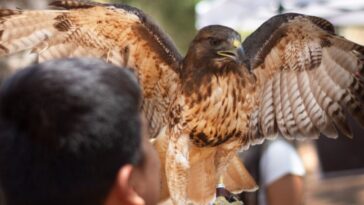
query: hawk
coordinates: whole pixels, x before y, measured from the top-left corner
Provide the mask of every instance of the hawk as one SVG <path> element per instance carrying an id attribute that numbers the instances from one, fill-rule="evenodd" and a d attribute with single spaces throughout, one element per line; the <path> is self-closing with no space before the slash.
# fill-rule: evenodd
<path id="1" fill-rule="evenodd" d="M 242 177 L 236 170 L 243 170 L 242 165 L 237 162 L 236 153 L 264 140 L 274 138 L 279 134 L 285 137 L 298 139 L 317 138 L 321 132 L 329 138 L 336 138 L 339 131 L 350 138 L 351 132 L 346 121 L 346 115 L 352 115 L 359 124 L 364 125 L 363 109 L 364 93 L 364 48 L 335 34 L 333 26 L 326 20 L 316 17 L 293 13 L 278 15 L 268 20 L 242 43 L 239 34 L 231 28 L 217 25 L 208 26 L 201 29 L 191 43 L 186 56 L 182 57 L 168 36 L 148 17 L 141 10 L 125 5 L 70 1 L 55 1 L 52 6 L 60 7 L 64 10 L 49 10 L 33 11 L 0 9 L 0 55 L 7 55 L 24 50 L 37 54 L 38 61 L 70 57 L 87 57 L 100 58 L 116 65 L 130 68 L 136 75 L 143 89 L 143 104 L 142 109 L 149 123 L 149 133 L 153 138 L 163 166 L 162 175 L 165 179 L 161 200 L 170 196 L 174 204 L 186 204 L 187 200 L 199 204 L 206 204 L 214 197 L 215 186 L 219 181 L 220 176 L 225 176 L 228 184 L 236 185 L 231 178 Z M 245 188 L 256 188 L 253 183 Z"/>

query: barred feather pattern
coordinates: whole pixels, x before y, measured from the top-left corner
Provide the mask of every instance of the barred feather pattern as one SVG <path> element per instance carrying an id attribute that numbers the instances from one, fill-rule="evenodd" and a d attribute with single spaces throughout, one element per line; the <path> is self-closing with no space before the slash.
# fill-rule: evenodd
<path id="1" fill-rule="evenodd" d="M 356 44 L 336 35 L 332 32 L 324 29 L 313 23 L 306 16 L 300 15 L 281 24 L 267 41 L 276 41 L 272 46 L 272 42 L 264 43 L 265 49 L 270 49 L 269 52 L 258 51 L 255 55 L 249 54 L 254 59 L 258 59 L 263 62 L 251 61 L 248 66 L 258 65 L 251 68 L 257 79 L 258 88 L 257 97 L 260 100 L 257 117 L 251 120 L 251 128 L 253 131 L 255 126 L 260 128 L 254 133 L 260 133 L 267 138 L 273 138 L 279 134 L 290 139 L 313 139 L 318 138 L 321 133 L 331 138 L 336 138 L 339 132 L 349 137 L 353 136 L 346 120 L 347 113 L 351 115 L 364 127 L 363 94 L 363 87 L 364 47 Z M 328 28 L 327 21 L 324 28 Z"/>
<path id="2" fill-rule="evenodd" d="M 275 17 L 264 24 L 243 43 L 248 59 L 244 68 L 234 67 L 234 72 L 227 72 L 223 75 L 206 70 L 202 73 L 193 66 L 190 70 L 191 80 L 197 79 L 195 75 L 208 75 L 201 90 L 184 91 L 190 95 L 179 95 L 182 88 L 194 88 L 180 85 L 187 82 L 181 74 L 181 57 L 169 39 L 139 10 L 125 6 L 117 7 L 107 4 L 90 4 L 67 0 L 53 4 L 70 10 L 27 11 L 0 9 L 0 57 L 24 50 L 28 50 L 38 55 L 39 61 L 67 57 L 87 57 L 100 58 L 113 64 L 128 67 L 137 75 L 143 90 L 143 111 L 150 124 L 150 134 L 155 137 L 162 127 L 167 127 L 168 145 L 155 143 L 165 164 L 164 174 L 169 181 L 163 185 L 170 188 L 169 193 L 165 189 L 164 197 L 171 193 L 175 203 L 183 203 L 187 196 L 195 193 L 186 193 L 187 186 L 192 187 L 194 183 L 188 184 L 189 171 L 194 172 L 193 181 L 199 177 L 197 173 L 202 172 L 211 178 L 201 181 L 200 186 L 211 185 L 228 167 L 230 160 L 239 148 L 248 148 L 250 144 L 260 143 L 267 138 L 273 138 L 280 134 L 287 138 L 295 139 L 317 138 L 321 132 L 331 138 L 336 138 L 338 131 L 350 137 L 351 132 L 346 122 L 347 113 L 353 116 L 360 124 L 364 125 L 363 109 L 364 93 L 364 47 L 356 44 L 334 34 L 333 26 L 323 19 L 296 14 L 285 14 Z M 210 157 L 201 157 L 209 144 L 214 151 Z M 194 144 L 200 146 L 190 155 L 190 146 Z M 206 195 L 199 195 L 200 200 L 206 201 Z M 180 132 L 183 125 L 186 129 L 184 133 Z M 204 193 L 212 194 L 212 188 Z"/>
<path id="3" fill-rule="evenodd" d="M 179 81 L 177 74 L 181 57 L 174 45 L 152 21 L 140 11 L 134 8 L 126 6 L 118 8 L 111 5 L 91 2 L 69 0 L 67 1 L 56 1 L 50 5 L 64 8 L 67 10 L 40 10 L 42 11 L 0 9 L 0 56 L 10 55 L 22 51 L 26 51 L 36 54 L 38 62 L 55 59 L 74 57 L 84 57 L 99 58 L 116 65 L 130 68 L 136 74 L 143 89 L 143 110 L 149 123 L 149 131 L 152 137 L 157 135 L 160 129 L 167 124 L 167 110 L 171 100 L 170 98 L 177 88 Z"/>

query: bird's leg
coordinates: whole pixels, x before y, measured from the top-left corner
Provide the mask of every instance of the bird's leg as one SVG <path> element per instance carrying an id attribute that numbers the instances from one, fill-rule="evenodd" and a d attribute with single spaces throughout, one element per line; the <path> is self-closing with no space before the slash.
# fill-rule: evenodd
<path id="1" fill-rule="evenodd" d="M 236 153 L 235 149 L 231 147 L 228 145 L 223 145 L 218 148 L 218 150 L 215 156 L 215 162 L 216 172 L 219 180 L 218 183 L 217 188 L 220 187 L 221 187 L 225 188 L 223 180 L 223 176 L 226 171 L 228 165 L 230 161 L 230 159 L 232 159 Z"/>
<path id="2" fill-rule="evenodd" d="M 167 199 L 170 195 L 168 189 L 167 181 L 165 171 L 165 166 L 166 154 L 168 145 L 169 137 L 166 132 L 166 130 L 164 127 L 160 132 L 157 137 L 152 140 L 151 141 L 154 147 L 158 153 L 160 161 L 161 167 L 160 173 L 161 181 L 161 188 L 159 201 L 163 201 Z"/>
<path id="3" fill-rule="evenodd" d="M 224 180 L 222 179 L 224 179 L 222 175 L 221 176 L 220 174 L 219 179 L 216 189 L 216 197 L 221 196 L 221 192 L 220 194 L 219 191 L 225 189 Z"/>
<path id="4" fill-rule="evenodd" d="M 221 196 L 225 196 L 224 190 L 225 192 L 225 186 L 223 180 L 223 176 L 221 176 L 223 175 L 219 176 L 219 180 L 216 188 L 216 198 L 217 198 Z"/>
<path id="5" fill-rule="evenodd" d="M 216 172 L 219 178 L 218 179 L 220 180 L 225 172 L 227 168 L 227 166 L 232 158 L 233 158 L 237 151 L 236 150 L 238 149 L 232 149 L 229 147 L 225 148 L 223 144 L 222 146 L 219 147 L 217 152 L 216 153 L 215 158 L 215 162 Z"/>
<path id="6" fill-rule="evenodd" d="M 225 187 L 223 180 L 223 176 L 220 176 L 219 178 L 219 182 L 216 189 L 216 199 L 214 204 L 216 205 L 219 204 L 230 204 L 243 205 L 243 202 L 240 201 L 238 196 L 232 193 L 228 190 Z M 218 202 L 220 201 L 225 201 L 224 203 Z"/>
<path id="7" fill-rule="evenodd" d="M 224 179 L 222 175 L 219 177 L 218 187 L 225 187 L 224 184 L 224 180 L 222 179 Z"/>
<path id="8" fill-rule="evenodd" d="M 188 135 L 181 135 L 177 136 L 173 134 L 172 135 L 169 142 L 167 151 L 166 156 L 166 174 L 168 186 L 171 198 L 174 204 L 178 204 L 185 205 L 187 201 L 187 196 L 188 174 L 188 170 L 190 166 L 189 159 L 189 139 Z"/>

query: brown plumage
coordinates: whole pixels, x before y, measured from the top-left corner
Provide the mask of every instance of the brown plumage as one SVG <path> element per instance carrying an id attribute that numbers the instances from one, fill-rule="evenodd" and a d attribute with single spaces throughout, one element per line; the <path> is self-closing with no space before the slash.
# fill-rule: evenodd
<path id="1" fill-rule="evenodd" d="M 336 138 L 337 134 L 336 129 L 347 136 L 351 137 L 351 132 L 347 125 L 345 117 L 347 110 L 362 126 L 364 122 L 362 105 L 364 97 L 363 86 L 364 47 L 360 46 L 334 34 L 333 26 L 324 19 L 296 14 L 286 14 L 275 17 L 263 25 L 243 43 L 247 53 L 248 65 L 257 78 L 258 98 L 260 102 L 258 119 L 255 125 L 259 125 L 262 136 L 270 137 L 275 136 L 279 131 L 284 137 L 306 138 L 317 138 L 321 132 L 329 137 Z M 262 33 L 271 33 L 268 37 Z M 266 39 L 264 42 L 261 38 Z"/>
<path id="2" fill-rule="evenodd" d="M 363 126 L 364 120 L 362 107 L 364 97 L 363 84 L 364 48 L 341 37 L 335 35 L 332 24 L 322 19 L 298 14 L 285 14 L 274 17 L 266 22 L 240 45 L 240 35 L 230 28 L 219 26 L 211 26 L 201 29 L 192 42 L 185 58 L 182 58 L 169 38 L 147 17 L 140 10 L 124 5 L 117 5 L 72 1 L 57 1 L 51 5 L 66 8 L 61 10 L 26 11 L 0 9 L 0 55 L 6 55 L 23 50 L 38 54 L 38 61 L 67 57 L 96 57 L 117 65 L 128 67 L 135 72 L 143 89 L 144 100 L 142 109 L 150 125 L 149 131 L 160 156 L 163 165 L 162 176 L 164 176 L 162 198 L 170 196 L 175 204 L 185 204 L 187 200 L 200 204 L 207 204 L 213 197 L 219 176 L 226 176 L 228 188 L 240 191 L 238 187 L 255 190 L 255 185 L 247 175 L 247 181 L 237 173 L 247 173 L 237 160 L 235 152 L 281 134 L 289 138 L 317 138 L 321 132 L 330 137 L 336 137 L 338 131 L 350 136 L 350 130 L 347 126 L 345 116 L 350 113 Z M 235 177 L 239 179 L 235 183 L 230 179 Z M 248 186 L 242 187 L 245 182 Z"/>

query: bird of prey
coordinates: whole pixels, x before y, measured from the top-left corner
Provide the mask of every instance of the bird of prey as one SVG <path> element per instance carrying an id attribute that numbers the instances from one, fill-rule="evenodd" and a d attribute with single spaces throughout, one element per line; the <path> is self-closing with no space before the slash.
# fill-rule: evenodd
<path id="1" fill-rule="evenodd" d="M 51 10 L 33 11 L 0 9 L 0 55 L 7 55 L 23 50 L 28 50 L 32 53 L 36 53 L 40 62 L 50 59 L 78 56 L 100 58 L 108 62 L 130 68 L 136 74 L 143 89 L 143 111 L 149 123 L 149 134 L 156 139 L 154 143 L 159 153 L 163 165 L 162 174 L 166 180 L 166 188 L 162 197 L 170 196 L 174 204 L 186 204 L 187 200 L 199 204 L 207 204 L 214 196 L 215 186 L 219 181 L 220 176 L 237 177 L 236 169 L 240 169 L 242 165 L 236 165 L 236 153 L 264 140 L 272 138 L 280 134 L 288 138 L 317 138 L 321 132 L 328 137 L 335 138 L 338 132 L 352 136 L 346 121 L 346 115 L 352 115 L 359 124 L 364 125 L 363 107 L 364 95 L 364 48 L 335 34 L 333 26 L 326 20 L 316 17 L 290 13 L 276 16 L 267 21 L 242 43 L 239 34 L 231 28 L 217 25 L 208 26 L 200 30 L 192 41 L 184 58 L 180 55 L 172 42 L 155 23 L 141 11 L 130 6 L 73 1 L 56 1 L 50 5 L 63 8 L 63 10 Z"/>

